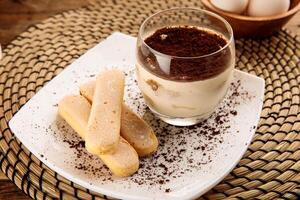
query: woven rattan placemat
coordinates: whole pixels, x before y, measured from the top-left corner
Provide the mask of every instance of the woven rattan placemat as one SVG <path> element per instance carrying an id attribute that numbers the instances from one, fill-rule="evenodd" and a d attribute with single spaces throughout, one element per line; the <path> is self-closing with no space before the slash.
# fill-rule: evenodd
<path id="1" fill-rule="evenodd" d="M 45 166 L 18 141 L 11 132 L 8 126 L 8 122 L 17 111 L 46 83 L 87 50 L 115 31 L 119 31 L 135 36 L 142 21 L 152 13 L 162 9 L 181 6 L 200 7 L 200 0 L 194 0 L 170 1 L 164 0 L 146 1 L 126 0 L 102 1 L 89 7 L 71 11 L 57 15 L 37 25 L 33 26 L 12 41 L 4 51 L 4 58 L 0 62 L 0 122 L 1 126 L 0 141 L 0 166 L 2 171 L 20 188 L 31 197 L 37 199 L 63 198 L 70 199 L 91 199 L 101 197 L 101 195 L 93 193 L 65 179 Z M 230 197 L 236 197 L 240 199 L 250 199 L 256 197 L 263 199 L 273 199 L 278 197 L 290 199 L 296 199 L 300 194 L 300 71 L 300 39 L 285 31 L 281 31 L 276 35 L 268 39 L 260 40 L 236 40 L 237 54 L 237 68 L 264 78 L 266 82 L 266 88 L 264 105 L 259 125 L 253 141 L 248 150 L 236 168 L 218 185 L 201 198 L 219 199 Z"/>

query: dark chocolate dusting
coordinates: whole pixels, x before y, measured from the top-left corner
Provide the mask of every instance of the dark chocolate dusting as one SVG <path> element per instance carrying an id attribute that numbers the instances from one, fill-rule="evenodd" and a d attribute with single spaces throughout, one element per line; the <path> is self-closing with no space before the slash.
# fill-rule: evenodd
<path id="1" fill-rule="evenodd" d="M 168 27 L 157 30 L 154 34 L 145 39 L 145 43 L 153 49 L 159 52 L 169 55 L 183 57 L 195 57 L 197 58 L 170 58 L 170 66 L 160 66 L 162 65 L 166 65 L 166 63 L 159 63 L 155 54 L 147 47 L 142 45 L 139 49 L 138 54 L 139 62 L 150 71 L 166 79 L 190 81 L 202 80 L 214 77 L 226 70 L 231 64 L 231 52 L 230 48 L 226 48 L 218 52 L 217 51 L 224 47 L 227 43 L 226 39 L 222 36 L 211 31 L 204 30 L 194 27 L 189 27 L 185 26 L 183 27 Z M 168 67 L 170 67 L 170 72 L 167 74 L 163 69 Z M 213 55 L 202 57 L 197 57 L 199 56 L 209 55 L 209 53 Z"/>
<path id="2" fill-rule="evenodd" d="M 194 27 L 183 26 L 185 27 L 168 27 L 157 30 L 154 34 L 147 38 L 146 37 L 145 43 L 152 48 L 157 51 L 165 54 L 173 56 L 188 57 L 192 57 L 201 56 L 213 53 L 219 50 L 227 44 L 226 40 L 218 34 L 210 32 Z"/>

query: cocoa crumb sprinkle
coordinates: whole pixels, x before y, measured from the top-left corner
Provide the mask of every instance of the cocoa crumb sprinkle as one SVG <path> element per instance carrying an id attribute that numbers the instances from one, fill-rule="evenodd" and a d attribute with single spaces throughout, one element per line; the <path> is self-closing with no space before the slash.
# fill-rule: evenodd
<path id="1" fill-rule="evenodd" d="M 237 115 L 237 107 L 242 99 L 250 99 L 251 95 L 240 88 L 242 82 L 236 81 L 231 84 L 229 92 L 226 98 L 211 117 L 194 126 L 186 127 L 174 127 L 163 122 L 157 118 L 147 109 L 142 96 L 139 91 L 132 86 L 137 84 L 132 72 L 128 72 L 128 80 L 126 84 L 126 92 L 131 94 L 129 99 L 125 99 L 137 114 L 142 114 L 145 121 L 152 127 L 158 138 L 159 142 L 158 151 L 152 155 L 148 157 L 140 159 L 140 167 L 137 173 L 125 180 L 130 186 L 135 187 L 139 185 L 143 187 L 157 187 L 162 191 L 168 193 L 172 191 L 169 184 L 175 179 L 179 180 L 183 179 L 186 175 L 190 175 L 204 169 L 204 166 L 210 163 L 215 159 L 216 153 L 216 149 L 220 147 L 224 142 L 224 138 L 230 129 L 230 123 L 231 118 Z M 59 125 L 59 130 L 64 134 L 56 134 L 62 137 L 62 141 L 72 149 L 75 157 L 74 162 L 71 163 L 75 168 L 92 177 L 96 177 L 103 184 L 120 180 L 111 174 L 109 170 L 98 157 L 88 153 L 85 148 L 85 143 L 76 133 L 71 131 L 69 126 L 64 122 Z M 69 135 L 70 132 L 73 134 Z"/>

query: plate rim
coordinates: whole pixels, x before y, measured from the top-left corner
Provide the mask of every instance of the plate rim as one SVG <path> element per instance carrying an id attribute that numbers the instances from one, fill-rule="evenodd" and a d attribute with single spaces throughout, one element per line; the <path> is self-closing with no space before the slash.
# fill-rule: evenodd
<path id="1" fill-rule="evenodd" d="M 52 79 L 22 106 L 20 110 L 18 110 L 8 122 L 9 128 L 11 131 L 26 148 L 33 154 L 44 164 L 56 173 L 73 182 L 83 187 L 98 193 L 103 196 L 104 195 L 115 198 L 122 198 L 136 200 L 140 200 L 141 198 L 135 195 L 121 194 L 115 190 L 107 189 L 102 188 L 93 184 L 92 185 L 85 181 L 83 181 L 57 166 L 53 164 L 47 159 L 41 156 L 39 152 L 34 148 L 26 142 L 20 140 L 18 136 L 20 135 L 15 134 L 11 127 L 12 127 L 16 116 L 33 98 L 35 96 L 44 89 L 45 86 L 56 78 L 63 75 L 63 72 L 67 69 L 71 69 L 71 66 L 76 64 L 80 57 L 70 64 L 60 73 Z M 255 134 L 255 130 L 254 128 L 250 134 L 252 134 L 249 141 L 248 140 L 247 145 L 243 145 L 244 147 L 238 159 L 231 165 L 230 169 L 213 181 L 209 182 L 209 186 L 202 190 L 198 190 L 202 187 L 192 187 L 188 189 L 184 196 L 171 196 L 170 193 L 164 197 L 172 199 L 176 198 L 185 199 L 196 198 L 207 192 L 225 178 L 234 168 L 239 162 L 247 150 Z M 265 80 L 259 77 L 252 74 L 247 73 L 237 69 L 234 69 L 234 71 L 255 79 L 260 82 L 261 88 L 262 89 L 258 89 L 263 96 L 256 98 L 263 98 L 265 89 Z M 115 36 L 120 37 L 136 39 L 136 38 L 129 35 L 118 32 L 114 32 L 106 38 L 87 51 L 85 54 L 81 55 L 82 56 L 88 53 L 103 42 Z M 258 124 L 263 106 L 263 101 L 260 101 L 258 107 L 261 112 L 257 113 L 256 124 Z M 154 199 L 153 198 L 142 198 L 144 199 Z"/>

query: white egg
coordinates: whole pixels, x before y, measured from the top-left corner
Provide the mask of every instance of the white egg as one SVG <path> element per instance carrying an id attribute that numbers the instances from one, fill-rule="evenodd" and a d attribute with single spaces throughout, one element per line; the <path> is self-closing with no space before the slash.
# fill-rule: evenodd
<path id="1" fill-rule="evenodd" d="M 288 11 L 290 6 L 290 0 L 251 0 L 249 1 L 248 10 L 248 15 L 257 17 L 270 16 L 277 15 Z"/>
<path id="2" fill-rule="evenodd" d="M 211 0 L 211 3 L 216 7 L 220 9 L 225 11 L 234 13 L 239 14 L 245 11 L 247 7 L 249 0 Z"/>

